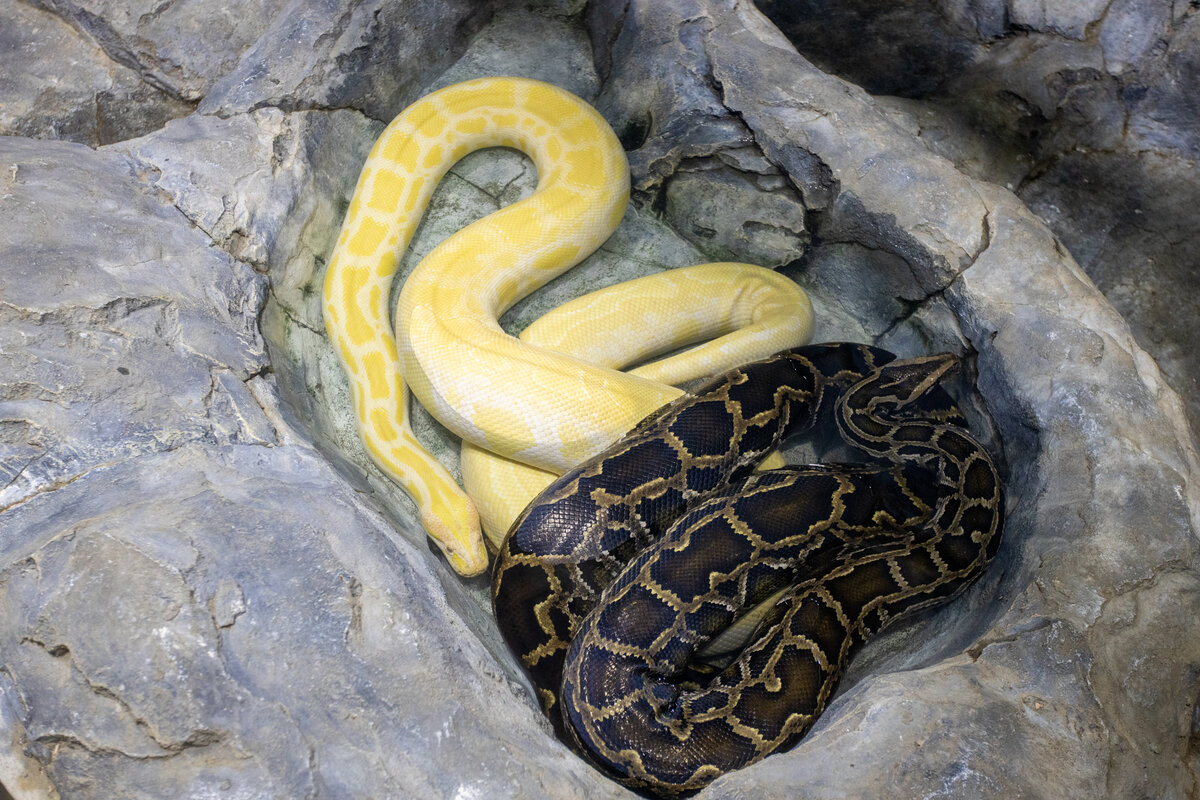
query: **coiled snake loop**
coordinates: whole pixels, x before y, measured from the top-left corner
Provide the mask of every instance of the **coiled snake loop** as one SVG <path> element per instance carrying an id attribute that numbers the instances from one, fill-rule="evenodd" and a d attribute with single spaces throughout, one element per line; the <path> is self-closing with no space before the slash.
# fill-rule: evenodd
<path id="1" fill-rule="evenodd" d="M 523 664 L 556 728 L 593 762 L 630 786 L 668 795 L 695 791 L 723 773 L 795 744 L 827 704 L 852 649 L 902 615 L 947 600 L 976 578 L 998 548 L 1003 518 L 1002 485 L 992 459 L 970 434 L 952 401 L 936 384 L 958 361 L 949 354 L 897 361 L 885 351 L 859 344 L 805 346 L 733 370 L 652 415 L 617 444 L 558 479 L 526 510 L 505 539 L 493 577 L 494 606 L 503 635 Z M 755 462 L 784 436 L 834 422 L 842 440 L 872 459 L 866 463 L 805 466 L 750 474 Z M 740 655 L 714 675 L 697 679 L 694 654 L 735 619 L 784 588 Z"/>
<path id="2" fill-rule="evenodd" d="M 674 269 L 597 290 L 549 312 L 516 338 L 503 331 L 498 319 L 518 301 L 576 265 L 603 244 L 624 216 L 629 194 L 629 169 L 618 139 L 600 114 L 579 98 L 553 85 L 520 78 L 488 77 L 451 85 L 425 96 L 401 112 L 381 134 L 367 158 L 325 273 L 323 312 L 327 330 L 347 376 L 358 431 L 369 458 L 413 499 L 425 528 L 460 574 L 475 575 L 488 566 L 483 531 L 501 538 L 515 516 L 554 476 L 597 453 L 648 413 L 682 394 L 674 385 L 810 340 L 813 310 L 805 293 L 792 280 L 760 266 L 723 262 Z M 532 158 L 539 176 L 535 192 L 454 233 L 425 256 L 405 281 L 390 322 L 389 300 L 400 257 L 408 247 L 436 187 L 454 163 L 473 150 L 498 146 L 516 148 Z M 463 440 L 463 489 L 415 437 L 407 410 L 410 391 L 435 418 Z M 688 347 L 670 358 L 652 359 Z"/>

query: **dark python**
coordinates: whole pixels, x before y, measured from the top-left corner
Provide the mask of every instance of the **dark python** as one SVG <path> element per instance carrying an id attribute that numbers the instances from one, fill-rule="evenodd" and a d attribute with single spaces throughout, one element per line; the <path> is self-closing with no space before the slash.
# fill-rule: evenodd
<path id="1" fill-rule="evenodd" d="M 596 765 L 627 785 L 666 796 L 696 791 L 718 776 L 793 745 L 823 711 L 854 648 L 906 613 L 948 600 L 977 577 L 998 548 L 1003 518 L 1003 489 L 994 465 L 938 382 L 958 361 L 950 355 L 901 360 L 878 348 L 844 343 L 803 347 L 729 371 L 650 416 L 620 442 L 554 482 L 517 520 L 502 546 L 493 577 L 493 603 L 502 633 L 526 670 L 558 734 Z M 754 465 L 787 435 L 817 433 L 835 425 L 840 439 L 866 455 L 866 463 L 813 465 L 754 473 Z M 695 654 L 740 615 L 782 591 L 738 656 L 713 674 L 703 676 Z"/>

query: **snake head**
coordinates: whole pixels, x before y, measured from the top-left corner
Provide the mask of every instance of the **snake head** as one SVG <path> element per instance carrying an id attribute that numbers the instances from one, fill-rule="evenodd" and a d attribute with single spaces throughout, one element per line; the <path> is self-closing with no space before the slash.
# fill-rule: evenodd
<path id="1" fill-rule="evenodd" d="M 443 552 L 454 570 L 461 576 L 468 577 L 480 574 L 488 568 L 488 558 L 478 514 L 472 502 L 464 494 L 433 503 L 429 509 L 422 509 L 422 522 L 427 532 Z"/>
<path id="2" fill-rule="evenodd" d="M 902 421 L 909 424 L 927 425 L 938 421 L 962 424 L 957 412 L 949 413 L 954 407 L 948 396 L 938 386 L 939 381 L 959 364 L 958 356 L 947 353 L 935 355 L 893 361 L 877 369 L 852 386 L 837 401 L 836 421 L 838 430 L 844 440 L 861 449 L 886 457 L 890 444 L 889 437 L 898 435 L 896 427 Z M 919 432 L 910 434 L 910 438 L 922 438 Z"/>
<path id="3" fill-rule="evenodd" d="M 871 401 L 898 410 L 911 405 L 930 393 L 944 377 L 959 366 L 959 358 L 950 352 L 934 355 L 894 361 L 880 368 L 850 389 L 846 396 L 847 406 L 865 408 Z"/>

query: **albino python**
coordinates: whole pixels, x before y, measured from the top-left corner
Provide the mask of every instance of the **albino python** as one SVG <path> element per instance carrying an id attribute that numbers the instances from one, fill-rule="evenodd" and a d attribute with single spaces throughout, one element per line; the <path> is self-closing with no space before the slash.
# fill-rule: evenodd
<path id="1" fill-rule="evenodd" d="M 692 792 L 722 774 L 794 744 L 826 706 L 852 649 L 905 613 L 947 600 L 974 579 L 997 550 L 1003 517 L 1001 480 L 987 452 L 972 436 L 938 380 L 958 362 L 949 354 L 902 361 L 867 345 L 833 344 L 797 348 L 730 371 L 648 417 L 628 436 L 555 481 L 519 518 L 500 550 L 493 577 L 495 615 L 506 641 L 520 659 L 557 731 L 595 765 L 634 788 L 666 796 Z M 795 467 L 751 474 L 752 466 L 786 434 L 835 427 L 841 439 L 875 460 L 869 463 Z M 694 657 L 719 631 L 782 588 L 782 594 L 737 658 L 707 673 Z"/>
<path id="2" fill-rule="evenodd" d="M 603 118 L 582 100 L 549 84 L 516 78 L 486 78 L 457 84 L 430 94 L 403 111 L 385 128 L 366 160 L 326 272 L 322 305 L 326 327 L 348 376 L 358 431 L 371 458 L 415 500 L 424 526 L 460 574 L 478 574 L 488 565 L 479 516 L 497 543 L 522 507 L 558 474 L 602 450 L 650 412 L 682 394 L 672 385 L 807 342 L 813 326 L 809 299 L 793 282 L 759 266 L 723 263 L 676 269 L 594 293 L 547 315 L 516 339 L 503 331 L 497 320 L 510 306 L 587 257 L 613 232 L 627 207 L 630 173 L 620 144 Z M 398 265 L 440 179 L 467 152 L 491 146 L 515 147 L 532 157 L 539 175 L 535 193 L 464 228 L 433 249 L 410 274 L 399 296 L 394 321 L 389 325 L 389 294 Z M 464 440 L 463 472 L 471 500 L 412 434 L 407 409 L 408 388 L 434 417 Z M 654 364 L 623 372 L 617 370 L 712 337 L 716 339 Z"/>

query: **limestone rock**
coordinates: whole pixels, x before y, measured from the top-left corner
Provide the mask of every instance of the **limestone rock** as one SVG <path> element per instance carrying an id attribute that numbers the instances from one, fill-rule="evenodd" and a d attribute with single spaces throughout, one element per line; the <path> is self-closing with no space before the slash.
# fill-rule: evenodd
<path id="1" fill-rule="evenodd" d="M 267 359 L 255 322 L 265 289 L 265 278 L 213 246 L 210 238 L 184 222 L 178 210 L 138 182 L 125 160 L 75 144 L 8 138 L 0 140 L 4 161 L 3 198 L 6 232 L 0 252 L 6 275 L 0 294 L 1 361 L 6 378 L 0 393 L 7 410 L 0 506 L 8 507 L 71 482 L 96 465 L 152 453 L 196 441 L 275 441 L 242 382 L 267 368 Z M 215 403 L 238 415 L 227 418 L 213 417 Z"/>
<path id="2" fill-rule="evenodd" d="M 1194 90 L 1200 63 L 1200 19 L 1195 4 L 1149 0 L 1068 3 L 1043 0 L 942 0 L 935 4 L 759 0 L 758 6 L 776 22 L 802 53 L 826 69 L 861 85 L 898 113 L 895 119 L 969 174 L 1012 188 L 1050 227 L 1129 323 L 1140 344 L 1156 358 L 1183 399 L 1193 428 L 1200 424 L 1200 341 L 1189 319 L 1200 284 L 1194 268 L 1196 187 L 1199 183 L 1200 110 Z"/>
<path id="3" fill-rule="evenodd" d="M 214 8 L 201 3 L 162 4 L 148 0 L 119 1 L 107 0 L 38 0 L 37 4 L 56 15 L 98 45 L 115 61 L 137 71 L 145 81 L 182 100 L 193 103 L 208 93 L 217 79 L 231 70 L 244 50 L 263 36 L 265 30 L 289 4 L 284 0 L 269 0 L 256 6 L 255 13 L 238 13 L 232 8 Z"/>
<path id="4" fill-rule="evenodd" d="M 233 68 L 223 71 L 199 104 L 198 112 L 226 115 L 269 106 L 286 110 L 354 108 L 374 119 L 387 121 L 396 113 L 395 98 L 409 96 L 431 78 L 450 66 L 491 11 L 491 4 L 459 0 L 433 0 L 417 4 L 370 1 L 321 4 L 290 3 L 277 14 L 265 16 L 265 24 Z M 199 5 L 206 16 L 213 12 L 207 5 Z M 229 15 L 243 16 L 230 6 Z"/>
<path id="5" fill-rule="evenodd" d="M 4 541 L 5 677 L 23 703 L 20 723 L 62 797 L 341 796 L 381 795 L 445 797 L 535 792 L 538 785 L 551 785 L 556 796 L 583 797 L 594 777 L 563 748 L 529 747 L 544 735 L 538 713 L 446 601 L 427 555 L 390 531 L 310 447 L 190 446 L 95 468 L 59 492 L 41 495 L 4 514 L 8 525 L 23 536 Z"/>
<path id="6" fill-rule="evenodd" d="M 166 120 L 190 113 L 192 104 L 159 86 L 143 81 L 135 66 L 113 59 L 99 44 L 65 17 L 16 0 L 0 1 L 0 17 L 5 20 L 0 36 L 0 134 L 62 139 L 93 145 L 102 144 L 147 133 L 160 127 Z"/>
<path id="7" fill-rule="evenodd" d="M 1010 192 L 980 178 L 989 171 L 1021 181 L 1026 130 L 1010 119 L 999 151 L 979 145 L 975 129 L 917 92 L 885 102 L 813 66 L 753 5 L 727 0 L 501 3 L 298 3 L 251 21 L 235 6 L 44 3 L 18 6 L 0 37 L 39 54 L 26 74 L 1 69 L 0 197 L 0 725 L 0 783 L 16 797 L 633 797 L 555 742 L 492 623 L 485 580 L 460 581 L 426 542 L 408 501 L 369 463 L 352 429 L 347 386 L 324 335 L 319 304 L 322 273 L 365 154 L 387 118 L 430 88 L 484 74 L 519 74 L 560 83 L 597 104 L 630 150 L 636 199 L 617 234 L 584 264 L 511 310 L 502 323 L 514 333 L 561 300 L 633 276 L 719 257 L 778 264 L 813 294 L 820 339 L 871 341 L 905 354 L 952 349 L 966 361 L 956 386 L 974 427 L 1005 463 L 1009 520 L 999 557 L 982 579 L 955 602 L 887 633 L 860 653 L 827 713 L 794 749 L 717 780 L 700 798 L 913 796 L 1070 798 L 1193 797 L 1200 782 L 1197 536 L 1200 465 L 1180 400 L 1118 314 L 1050 230 Z M 1136 0 L 1086 4 L 947 1 L 888 7 L 891 23 L 925 20 L 923 30 L 881 44 L 892 65 L 909 63 L 912 42 L 952 42 L 914 82 L 931 88 L 965 64 L 1004 73 L 981 55 L 999 38 L 1029 87 L 1049 73 L 1065 75 L 1005 108 L 1062 116 L 1060 144 L 1071 140 L 1070 109 L 1100 108 L 1114 89 L 1147 82 L 1128 136 L 1173 147 L 1130 160 L 1112 152 L 1113 182 L 1136 186 L 1142 216 L 1113 201 L 1081 223 L 1072 210 L 1097 198 L 1045 175 L 1020 187 L 1092 273 L 1180 229 L 1189 210 L 1164 211 L 1188 186 L 1172 168 L 1191 144 L 1190 100 L 1148 84 L 1150 73 L 1190 76 L 1192 13 L 1181 7 L 1147 22 Z M 464 159 L 440 187 L 403 269 L 461 225 L 532 190 L 537 176 L 525 157 L 487 151 Z M 104 134 L 77 112 L 119 78 L 155 112 L 129 101 Z M 829 39 L 855 42 L 879 24 L 858 5 L 841 3 Z M 454 468 L 457 441 L 426 417 L 419 432 Z M 54 50 L 73 52 L 78 83 L 51 85 Z M 1096 280 L 1114 302 L 1147 289 L 1115 273 Z M 1069 168 L 1091 179 L 1098 164 L 1083 152 Z M 1008 22 L 1019 17 L 1031 32 L 1007 38 Z"/>

